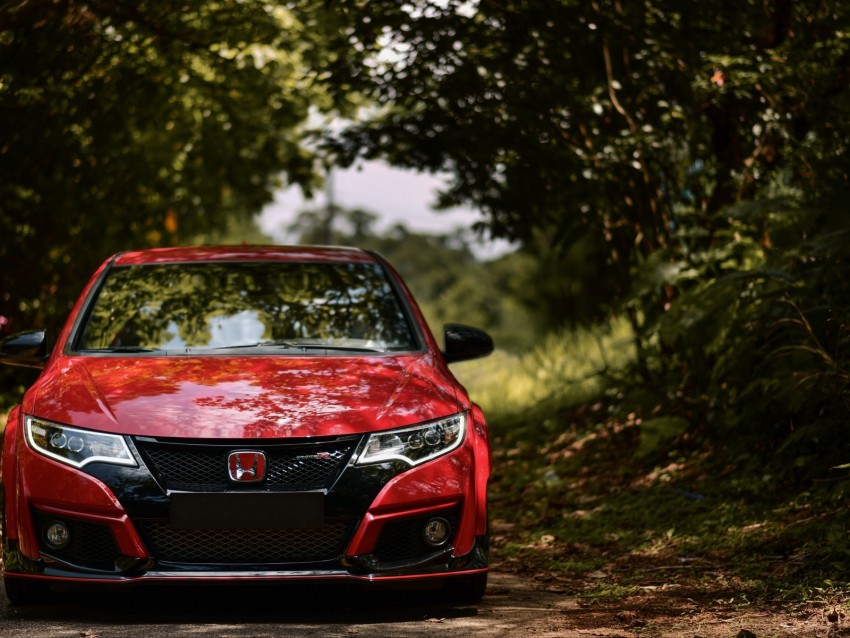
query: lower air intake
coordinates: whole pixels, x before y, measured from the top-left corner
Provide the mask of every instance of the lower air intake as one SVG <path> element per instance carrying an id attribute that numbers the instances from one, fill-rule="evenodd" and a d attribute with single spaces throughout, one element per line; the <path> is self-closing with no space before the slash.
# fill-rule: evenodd
<path id="1" fill-rule="evenodd" d="M 155 559 L 162 562 L 201 564 L 270 564 L 312 562 L 332 560 L 342 555 L 352 524 L 347 521 L 328 521 L 323 527 L 315 529 L 262 529 L 258 530 L 204 529 L 173 529 L 167 521 L 147 521 L 140 525 Z"/>

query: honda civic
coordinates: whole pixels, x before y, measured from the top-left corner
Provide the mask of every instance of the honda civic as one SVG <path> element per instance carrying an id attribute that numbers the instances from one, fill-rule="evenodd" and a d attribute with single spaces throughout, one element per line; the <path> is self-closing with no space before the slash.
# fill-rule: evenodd
<path id="1" fill-rule="evenodd" d="M 337 247 L 169 247 L 124 252 L 107 259 L 89 281 L 59 333 L 32 330 L 7 337 L 0 345 L 0 363 L 43 369 L 8 417 L 2 446 L 2 549 L 4 589 L 12 603 L 26 604 L 48 599 L 49 590 L 97 585 L 119 589 L 148 583 L 333 582 L 438 588 L 469 602 L 484 594 L 488 572 L 487 487 L 491 462 L 488 433 L 482 413 L 447 364 L 490 354 L 494 344 L 485 332 L 460 324 L 445 325 L 439 345 L 398 273 L 380 255 L 360 249 Z"/>

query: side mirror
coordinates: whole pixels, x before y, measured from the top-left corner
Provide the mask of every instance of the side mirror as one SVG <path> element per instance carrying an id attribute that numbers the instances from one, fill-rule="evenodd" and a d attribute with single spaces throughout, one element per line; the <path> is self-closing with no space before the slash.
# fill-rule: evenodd
<path id="1" fill-rule="evenodd" d="M 13 366 L 36 368 L 43 368 L 49 354 L 47 346 L 47 334 L 45 330 L 32 330 L 11 335 L 0 342 L 0 363 Z"/>
<path id="2" fill-rule="evenodd" d="M 492 338 L 484 331 L 460 324 L 446 324 L 444 328 L 445 349 L 444 354 L 446 361 L 450 363 L 483 357 L 492 353 L 494 346 Z"/>

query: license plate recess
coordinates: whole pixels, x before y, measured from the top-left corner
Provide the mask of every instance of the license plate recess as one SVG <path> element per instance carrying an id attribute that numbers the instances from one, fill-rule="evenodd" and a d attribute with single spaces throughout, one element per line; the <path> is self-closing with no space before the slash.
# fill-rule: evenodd
<path id="1" fill-rule="evenodd" d="M 200 493 L 172 492 L 170 496 L 171 502 L 171 526 L 175 529 L 271 529 L 320 528 L 324 523 L 324 494 L 320 492 L 294 492 L 288 493 L 254 492 Z"/>

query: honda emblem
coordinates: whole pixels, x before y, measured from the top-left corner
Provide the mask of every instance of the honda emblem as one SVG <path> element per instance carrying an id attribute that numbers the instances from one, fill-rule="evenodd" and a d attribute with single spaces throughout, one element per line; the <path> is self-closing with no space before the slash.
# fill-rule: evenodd
<path id="1" fill-rule="evenodd" d="M 266 457 L 264 453 L 260 451 L 233 451 L 228 456 L 228 471 L 230 480 L 236 482 L 257 482 L 261 481 L 265 478 L 266 470 Z"/>

